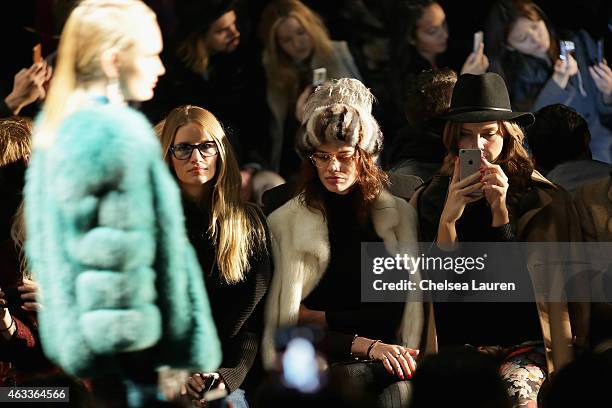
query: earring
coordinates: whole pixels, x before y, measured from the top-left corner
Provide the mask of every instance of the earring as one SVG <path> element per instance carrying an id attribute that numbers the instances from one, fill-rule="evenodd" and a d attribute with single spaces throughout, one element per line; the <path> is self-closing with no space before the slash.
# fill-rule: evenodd
<path id="1" fill-rule="evenodd" d="M 125 99 L 120 87 L 119 80 L 116 78 L 108 78 L 106 86 L 106 96 L 110 103 L 117 104 L 125 103 Z"/>

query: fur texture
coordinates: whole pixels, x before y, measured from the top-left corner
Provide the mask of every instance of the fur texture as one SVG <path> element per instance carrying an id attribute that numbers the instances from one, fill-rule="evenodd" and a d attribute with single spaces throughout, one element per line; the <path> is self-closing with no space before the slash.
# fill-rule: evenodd
<path id="1" fill-rule="evenodd" d="M 297 196 L 269 215 L 268 220 L 272 238 L 272 245 L 275 270 L 267 299 L 265 318 L 265 329 L 262 347 L 262 355 L 265 366 L 271 367 L 275 359 L 274 342 L 275 331 L 279 327 L 297 324 L 300 304 L 314 289 L 327 269 L 330 254 L 328 228 L 322 215 L 305 207 Z M 402 199 L 393 196 L 384 190 L 374 204 L 371 215 L 376 233 L 383 241 L 386 249 L 391 255 L 404 249 L 404 245 L 417 243 L 417 215 L 415 209 Z M 419 348 L 421 341 L 424 324 L 423 303 L 415 301 L 406 301 L 398 343 L 410 348 Z"/>
<path id="2" fill-rule="evenodd" d="M 220 347 L 210 310 L 198 261 L 186 236 L 179 192 L 161 157 L 159 145 L 146 118 L 129 108 L 109 105 L 102 105 L 77 112 L 66 118 L 58 130 L 58 136 L 52 148 L 35 150 L 27 174 L 25 194 L 27 231 L 26 252 L 34 274 L 40 284 L 43 308 L 40 314 L 40 332 L 45 354 L 69 373 L 76 376 L 98 376 L 106 372 L 122 372 L 121 366 L 126 364 L 118 355 L 128 352 L 142 352 L 129 355 L 130 364 L 141 357 L 146 367 L 168 366 L 209 371 L 216 369 L 220 363 Z"/>

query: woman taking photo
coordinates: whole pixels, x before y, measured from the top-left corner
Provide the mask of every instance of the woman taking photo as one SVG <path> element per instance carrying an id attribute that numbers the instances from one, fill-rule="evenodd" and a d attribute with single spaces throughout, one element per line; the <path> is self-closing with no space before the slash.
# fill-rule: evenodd
<path id="1" fill-rule="evenodd" d="M 449 112 L 441 117 L 447 120 L 443 140 L 448 152 L 440 174 L 414 196 L 411 201 L 418 209 L 421 241 L 435 242 L 440 249 L 449 250 L 458 242 L 558 242 L 579 241 L 581 237 L 576 211 L 568 195 L 534 171 L 534 166 L 522 144 L 524 136 L 521 126 L 529 126 L 534 120 L 532 113 L 512 112 L 504 80 L 498 74 L 489 73 L 482 75 L 461 75 L 454 88 Z M 494 355 L 500 366 L 500 371 L 515 406 L 534 404 L 540 387 L 546 376 L 570 361 L 573 338 L 584 341 L 584 322 L 574 321 L 570 330 L 567 304 L 533 302 L 436 303 L 434 307 L 438 343 L 441 347 L 471 345 Z M 479 149 L 481 153 L 480 171 L 460 180 L 459 149 Z M 531 284 L 526 264 L 523 269 L 515 271 L 514 280 L 524 279 Z"/>
<path id="2" fill-rule="evenodd" d="M 295 135 L 302 118 L 303 105 L 314 89 L 313 69 L 326 68 L 326 79 L 353 78 L 361 80 L 361 76 L 357 69 L 346 42 L 331 41 L 327 29 L 319 16 L 298 0 L 279 0 L 270 2 L 263 11 L 259 28 L 260 37 L 264 45 L 263 62 L 267 79 L 267 101 L 272 115 L 271 132 L 273 144 L 271 155 L 272 169 L 279 172 L 286 179 L 299 171 L 300 160 L 295 151 Z"/>
<path id="3" fill-rule="evenodd" d="M 298 148 L 303 158 L 298 195 L 270 214 L 268 219 L 272 235 L 275 271 L 266 307 L 266 328 L 263 344 L 264 363 L 272 367 L 275 363 L 274 336 L 279 327 L 310 323 L 324 329 L 325 339 L 321 341 L 323 351 L 331 362 L 345 362 L 357 358 L 375 361 L 387 370 L 376 381 L 379 386 L 374 392 L 378 395 L 388 386 L 411 377 L 416 367 L 415 358 L 420 347 L 424 316 L 422 304 L 418 302 L 400 303 L 361 303 L 360 251 L 362 242 L 381 242 L 389 253 L 396 253 L 398 243 L 416 243 L 416 215 L 407 202 L 391 195 L 385 189 L 387 177 L 375 163 L 382 146 L 382 135 L 376 122 L 367 109 L 360 106 L 329 102 L 314 110 L 307 120 L 304 134 L 298 140 Z M 354 100 L 369 100 L 363 96 Z"/>
<path id="4" fill-rule="evenodd" d="M 240 195 L 240 171 L 232 148 L 218 120 L 208 111 L 199 107 L 187 105 L 179 107 L 171 111 L 161 129 L 160 139 L 165 159 L 183 194 L 183 205 L 189 238 L 198 256 L 223 352 L 221 367 L 215 373 L 199 373 L 192 376 L 188 382 L 188 390 L 193 401 L 200 402 L 203 392 L 210 388 L 226 387 L 234 407 L 247 407 L 244 381 L 255 362 L 261 331 L 261 316 L 257 315 L 258 305 L 268 289 L 271 272 L 271 265 L 265 219 L 255 205 L 241 201 Z"/>
<path id="5" fill-rule="evenodd" d="M 499 74 L 505 79 L 513 106 L 518 110 L 535 112 L 546 106 L 559 103 L 572 107 L 587 120 L 592 138 L 590 144 L 594 159 L 612 164 L 612 130 L 603 123 L 609 123 L 612 113 L 612 71 L 605 60 L 598 61 L 597 45 L 585 30 L 558 37 L 553 30 L 545 14 L 536 4 L 529 0 L 506 0 L 495 3 L 489 15 L 485 32 L 485 48 L 491 62 L 491 71 Z M 559 39 L 573 41 L 574 48 L 566 57 L 561 55 Z"/>

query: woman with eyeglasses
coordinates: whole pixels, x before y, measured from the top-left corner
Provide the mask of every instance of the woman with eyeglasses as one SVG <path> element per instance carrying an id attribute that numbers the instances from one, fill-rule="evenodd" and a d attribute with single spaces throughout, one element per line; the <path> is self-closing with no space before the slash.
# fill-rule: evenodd
<path id="1" fill-rule="evenodd" d="M 365 370 L 374 370 L 374 382 L 368 390 L 380 396 L 389 386 L 410 378 L 416 368 L 415 359 L 419 352 L 424 312 L 420 302 L 398 303 L 361 303 L 360 251 L 362 242 L 382 242 L 388 252 L 394 252 L 397 244 L 416 242 L 416 213 L 408 203 L 386 191 L 387 177 L 375 161 L 382 147 L 382 134 L 376 121 L 368 110 L 358 103 L 321 103 L 305 121 L 305 131 L 297 142 L 302 161 L 298 195 L 270 214 L 268 220 L 272 236 L 275 271 L 266 306 L 265 328 L 262 350 L 265 365 L 272 367 L 278 363 L 273 343 L 278 328 L 295 325 L 311 325 L 319 327 L 325 335 L 318 345 L 331 363 L 353 362 L 357 359 L 370 360 L 369 364 L 346 371 L 357 375 Z M 354 102 L 368 98 L 354 98 Z M 407 391 L 402 387 L 404 397 Z"/>
<path id="2" fill-rule="evenodd" d="M 187 231 L 201 264 L 205 283 L 223 351 L 223 360 L 220 368 L 214 373 L 199 373 L 192 376 L 187 383 L 188 392 L 195 403 L 203 403 L 202 395 L 207 389 L 225 388 L 234 407 L 247 407 L 245 390 L 249 382 L 247 375 L 253 366 L 258 351 L 259 337 L 258 323 L 261 319 L 258 306 L 268 288 L 271 272 L 271 264 L 268 248 L 269 239 L 264 217 L 255 205 L 241 201 L 240 195 L 241 177 L 235 154 L 221 125 L 212 113 L 200 107 L 187 105 L 173 109 L 162 124 L 157 126 L 165 159 L 182 192 Z"/>

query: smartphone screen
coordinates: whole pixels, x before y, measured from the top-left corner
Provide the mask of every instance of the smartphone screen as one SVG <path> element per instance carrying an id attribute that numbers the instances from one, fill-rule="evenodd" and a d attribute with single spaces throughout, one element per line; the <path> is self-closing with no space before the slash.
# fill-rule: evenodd
<path id="1" fill-rule="evenodd" d="M 483 31 L 478 31 L 474 33 L 473 46 L 473 51 L 474 53 L 478 52 L 478 51 L 483 40 Z"/>
<path id="2" fill-rule="evenodd" d="M 323 68 L 318 68 L 313 70 L 313 76 L 312 85 L 316 87 L 324 83 L 327 79 L 327 72 L 326 68 L 322 67 Z"/>
<path id="3" fill-rule="evenodd" d="M 602 37 L 597 43 L 597 62 L 599 63 L 603 63 L 604 59 L 604 40 Z"/>
<path id="4" fill-rule="evenodd" d="M 42 62 L 42 47 L 40 43 L 39 43 L 35 45 L 32 50 L 33 56 L 32 54 L 33 63 L 38 63 Z"/>
<path id="5" fill-rule="evenodd" d="M 562 61 L 566 61 L 568 57 L 569 52 L 573 51 L 575 50 L 575 46 L 573 42 L 571 41 L 560 41 L 560 58 Z"/>

